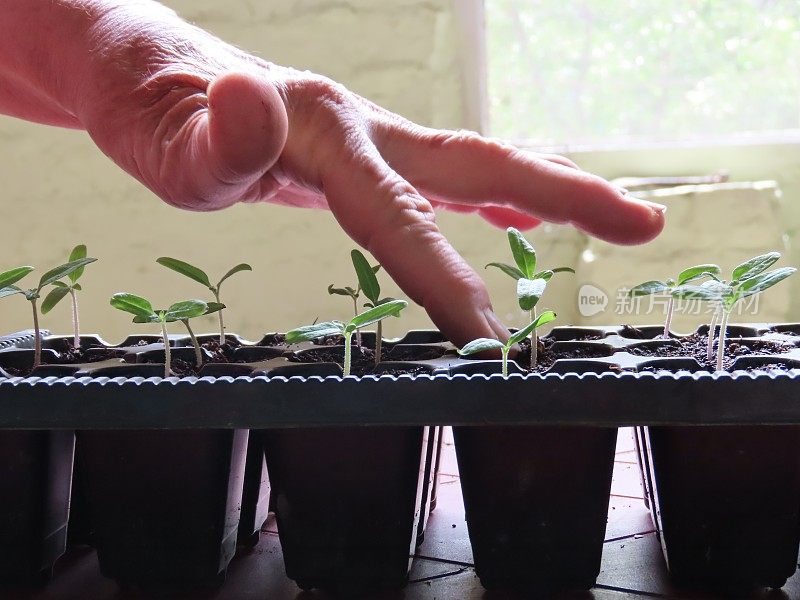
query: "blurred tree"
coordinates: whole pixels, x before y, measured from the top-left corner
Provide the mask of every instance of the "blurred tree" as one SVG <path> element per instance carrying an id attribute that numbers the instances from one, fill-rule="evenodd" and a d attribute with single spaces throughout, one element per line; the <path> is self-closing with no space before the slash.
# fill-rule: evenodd
<path id="1" fill-rule="evenodd" d="M 493 135 L 515 139 L 526 138 L 538 143 L 569 144 L 649 139 L 685 139 L 740 132 L 800 129 L 800 0 L 486 0 L 488 39 L 490 116 Z"/>

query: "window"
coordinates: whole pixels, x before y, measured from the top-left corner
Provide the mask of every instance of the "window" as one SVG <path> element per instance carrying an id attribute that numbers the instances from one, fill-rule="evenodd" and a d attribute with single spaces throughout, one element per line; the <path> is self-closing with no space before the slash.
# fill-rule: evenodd
<path id="1" fill-rule="evenodd" d="M 746 132 L 800 134 L 800 3 L 796 0 L 485 0 L 488 74 L 488 105 L 490 134 L 540 145 L 623 144 L 642 142 L 728 138 Z"/>

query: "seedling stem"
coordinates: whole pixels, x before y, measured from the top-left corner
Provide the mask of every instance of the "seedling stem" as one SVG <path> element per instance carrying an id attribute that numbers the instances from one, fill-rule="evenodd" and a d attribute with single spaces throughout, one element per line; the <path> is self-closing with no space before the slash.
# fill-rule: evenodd
<path id="1" fill-rule="evenodd" d="M 716 370 L 721 371 L 723 367 L 723 361 L 726 341 L 727 327 L 730 312 L 723 310 L 722 318 L 720 326 L 720 331 L 718 343 L 716 365 Z"/>
<path id="2" fill-rule="evenodd" d="M 41 337 L 38 314 L 37 307 L 37 300 L 35 297 L 30 299 L 33 315 L 33 320 L 35 335 L 35 340 L 34 344 L 35 348 L 33 369 L 34 368 L 38 367 L 41 363 L 42 342 Z"/>
<path id="3" fill-rule="evenodd" d="M 73 347 L 77 349 L 80 347 L 79 318 L 77 296 L 74 289 L 70 288 L 69 292 L 71 296 L 72 306 L 72 318 L 74 334 Z"/>
<path id="4" fill-rule="evenodd" d="M 714 342 L 715 332 L 719 318 L 721 307 L 717 307 L 713 313 L 711 319 L 709 326 L 708 338 L 707 351 L 707 360 L 710 361 L 713 359 L 714 355 L 713 342 Z"/>
<path id="5" fill-rule="evenodd" d="M 166 327 L 166 320 L 161 320 L 160 322 L 164 346 L 165 346 L 165 372 L 164 377 L 167 378 L 170 376 L 171 354 L 170 343 Z"/>
<path id="6" fill-rule="evenodd" d="M 666 339 L 668 339 L 670 335 L 670 329 L 674 311 L 674 296 L 670 295 L 667 308 L 667 314 L 664 327 L 663 336 Z"/>
<path id="7" fill-rule="evenodd" d="M 530 367 L 533 371 L 536 367 L 538 359 L 538 334 L 536 329 L 534 328 L 531 333 L 530 337 L 531 343 L 531 352 Z M 533 323 L 536 319 L 536 311 L 535 306 L 529 313 L 530 318 L 530 322 Z"/>
<path id="8" fill-rule="evenodd" d="M 192 342 L 193 347 L 195 355 L 196 364 L 198 368 L 202 366 L 203 362 L 201 348 L 199 343 L 191 327 L 188 319 L 180 319 L 186 328 Z M 221 314 L 221 310 L 217 312 Z"/>

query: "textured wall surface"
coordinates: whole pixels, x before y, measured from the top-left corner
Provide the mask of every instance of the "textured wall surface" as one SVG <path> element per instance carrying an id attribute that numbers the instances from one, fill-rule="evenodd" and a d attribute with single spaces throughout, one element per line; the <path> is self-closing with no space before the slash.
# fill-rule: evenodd
<path id="1" fill-rule="evenodd" d="M 701 263 L 714 262 L 722 268 L 722 277 L 728 279 L 734 267 L 749 258 L 771 250 L 785 251 L 785 226 L 781 218 L 781 196 L 775 182 L 764 181 L 751 184 L 738 183 L 707 185 L 687 185 L 648 193 L 649 198 L 668 206 L 668 222 L 662 235 L 650 244 L 631 248 L 620 247 L 590 239 L 577 269 L 576 281 L 603 291 L 608 297 L 608 304 L 604 310 L 592 315 L 592 306 L 584 304 L 580 321 L 586 325 L 614 323 L 647 324 L 663 322 L 666 316 L 667 297 L 663 295 L 646 297 L 639 300 L 632 299 L 626 294 L 629 288 L 649 280 L 675 278 L 684 269 Z M 789 310 L 791 282 L 786 281 L 765 294 L 739 304 L 732 315 L 732 322 L 771 322 L 784 320 Z M 707 303 L 688 301 L 678 304 L 672 324 L 673 331 L 687 333 L 703 323 L 709 323 L 713 308 Z M 590 288 L 585 288 L 583 295 L 599 294 Z M 785 257 L 776 267 L 791 264 Z M 718 222 L 718 215 L 725 215 L 723 227 Z"/>
<path id="2" fill-rule="evenodd" d="M 240 261 L 252 262 L 256 272 L 238 275 L 225 284 L 229 329 L 256 339 L 265 331 L 286 329 L 316 319 L 347 318 L 351 306 L 346 298 L 327 296 L 328 283 L 353 284 L 349 253 L 353 245 L 327 213 L 262 205 L 237 207 L 214 214 L 184 213 L 165 205 L 101 154 L 84 133 L 39 126 L 0 116 L 0 211 L 2 268 L 28 263 L 44 269 L 63 260 L 73 245 L 83 241 L 101 262 L 86 269 L 81 318 L 85 332 L 100 332 L 111 341 L 119 340 L 133 328 L 126 316 L 108 307 L 109 295 L 124 290 L 148 296 L 159 306 L 186 297 L 205 297 L 202 287 L 154 264 L 156 256 L 171 255 L 201 264 L 214 276 Z M 368 98 L 422 124 L 450 128 L 475 126 L 474 94 L 465 89 L 476 73 L 465 71 L 463 56 L 475 48 L 464 48 L 463 21 L 453 8 L 476 0 L 167 0 L 181 15 L 234 44 L 274 62 L 326 74 Z M 504 234 L 473 216 L 443 214 L 438 218 L 443 231 L 468 262 L 485 275 L 498 315 L 510 325 L 524 324 L 525 317 L 516 304 L 513 281 L 498 271 L 482 271 L 486 262 L 511 259 Z M 614 283 L 604 280 L 644 249 L 625 249 L 606 253 L 605 272 L 584 268 L 579 276 L 555 278 L 542 307 L 557 309 L 560 323 L 580 322 L 575 293 L 584 279 L 610 288 Z M 545 226 L 529 233 L 544 265 L 577 265 L 588 240 L 568 227 Z M 595 157 L 575 157 L 581 165 L 610 175 L 660 172 L 670 164 L 659 155 L 649 165 L 633 150 L 619 174 Z M 0 333 L 30 326 L 29 308 L 20 297 L 0 300 Z M 425 313 L 412 306 L 401 320 L 389 319 L 386 332 L 393 336 L 409 328 L 430 326 Z M 69 329 L 69 306 L 65 303 L 43 319 L 44 326 L 61 333 Z M 753 246 L 774 247 L 777 223 L 767 228 L 748 228 Z M 664 269 L 654 259 L 641 265 L 655 276 Z M 764 177 L 741 169 L 732 173 L 751 180 Z M 715 158 L 731 169 L 731 157 L 706 152 Z M 661 242 L 668 247 L 681 241 L 668 233 Z M 400 295 L 393 285 L 385 283 L 385 294 Z M 668 175 L 682 172 L 669 166 Z M 613 313 L 603 321 L 616 321 Z M 687 228 L 704 226 L 689 222 Z"/>

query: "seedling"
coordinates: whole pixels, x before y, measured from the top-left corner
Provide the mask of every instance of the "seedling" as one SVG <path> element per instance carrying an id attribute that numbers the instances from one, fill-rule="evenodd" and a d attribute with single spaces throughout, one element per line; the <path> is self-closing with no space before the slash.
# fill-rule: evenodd
<path id="1" fill-rule="evenodd" d="M 494 262 L 487 264 L 485 268 L 494 267 L 499 269 L 517 281 L 517 296 L 519 305 L 522 310 L 529 312 L 529 322 L 533 323 L 537 320 L 536 307 L 546 288 L 547 284 L 554 274 L 562 272 L 576 273 L 573 268 L 565 267 L 536 271 L 537 259 L 535 250 L 519 230 L 509 226 L 507 230 L 508 239 L 516 267 L 506 263 Z M 538 353 L 538 344 L 537 327 L 529 329 L 531 345 L 531 355 L 530 366 L 531 370 L 536 368 Z"/>
<path id="2" fill-rule="evenodd" d="M 41 295 L 42 290 L 46 287 L 54 284 L 59 280 L 70 275 L 76 271 L 97 260 L 96 258 L 84 257 L 58 266 L 44 273 L 40 279 L 37 287 L 29 289 L 22 289 L 14 285 L 29 273 L 33 271 L 35 267 L 23 266 L 0 273 L 0 298 L 17 294 L 22 294 L 31 304 L 32 308 L 35 340 L 34 344 L 35 348 L 33 368 L 38 367 L 41 363 L 41 338 L 37 302 Z"/>
<path id="3" fill-rule="evenodd" d="M 170 376 L 171 350 L 166 325 L 171 322 L 180 321 L 187 327 L 193 344 L 198 367 L 202 365 L 202 355 L 199 344 L 189 325 L 189 320 L 202 315 L 220 311 L 225 306 L 218 303 L 207 303 L 200 300 L 188 300 L 175 303 L 166 309 L 154 309 L 149 301 L 137 295 L 126 293 L 115 293 L 110 300 L 111 306 L 134 315 L 133 323 L 156 323 L 160 324 L 165 351 L 165 378 Z"/>
<path id="4" fill-rule="evenodd" d="M 782 255 L 777 252 L 771 252 L 751 258 L 733 269 L 730 281 L 723 281 L 715 277 L 701 285 L 685 285 L 672 292 L 677 297 L 705 300 L 717 303 L 717 308 L 709 327 L 709 348 L 713 347 L 713 334 L 719 320 L 719 338 L 717 347 L 716 370 L 721 372 L 723 365 L 727 327 L 730 314 L 738 302 L 746 298 L 765 291 L 795 273 L 796 269 L 792 267 L 784 267 L 767 271 Z"/>
<path id="5" fill-rule="evenodd" d="M 459 350 L 459 354 L 463 356 L 491 350 L 500 350 L 502 355 L 502 373 L 503 377 L 508 377 L 508 355 L 512 347 L 524 339 L 539 327 L 555 320 L 557 315 L 552 311 L 545 311 L 537 317 L 528 325 L 524 328 L 516 332 L 504 343 L 492 338 L 479 338 L 468 343 L 464 347 Z"/>
<path id="6" fill-rule="evenodd" d="M 351 253 L 351 257 L 358 280 L 357 288 L 346 286 L 340 288 L 334 287 L 334 283 L 328 286 L 328 291 L 329 295 L 338 295 L 350 297 L 353 303 L 353 313 L 355 317 L 359 314 L 358 301 L 362 291 L 366 275 L 366 270 L 370 270 L 373 276 L 372 280 L 368 282 L 371 291 L 374 291 L 376 285 L 378 291 L 374 295 L 375 299 L 379 295 L 380 289 L 377 280 L 374 276 L 381 269 L 380 264 L 371 268 L 362 253 L 355 249 Z M 358 330 L 356 333 L 356 344 L 360 347 L 362 344 L 361 334 Z M 375 304 L 375 300 L 364 291 L 368 298 Z M 376 347 L 376 358 L 379 352 Z"/>
<path id="7" fill-rule="evenodd" d="M 669 339 L 670 329 L 674 311 L 675 300 L 678 296 L 675 291 L 689 283 L 708 277 L 715 278 L 720 272 L 719 266 L 712 264 L 703 264 L 687 268 L 680 272 L 676 279 L 667 279 L 666 281 L 656 280 L 647 281 L 630 289 L 629 294 L 636 297 L 665 293 L 669 295 L 666 318 L 662 338 Z"/>
<path id="8" fill-rule="evenodd" d="M 353 249 L 351 252 L 351 257 L 357 276 L 359 284 L 359 288 L 369 301 L 363 305 L 367 308 L 373 308 L 385 304 L 394 300 L 392 297 L 380 298 L 381 289 L 378 281 L 376 275 L 381 265 L 370 266 L 367 260 L 359 250 Z M 382 345 L 382 320 L 379 320 L 376 325 L 375 364 L 381 363 Z M 358 339 L 356 343 L 361 343 Z"/>
<path id="9" fill-rule="evenodd" d="M 53 287 L 42 302 L 41 309 L 42 314 L 46 314 L 52 310 L 68 293 L 71 297 L 73 333 L 74 334 L 73 345 L 76 349 L 80 347 L 80 339 L 78 305 L 76 292 L 81 291 L 82 288 L 78 281 L 83 274 L 85 267 L 80 267 L 66 275 L 69 284 L 59 280 L 53 282 Z M 87 257 L 87 247 L 82 244 L 75 247 L 70 254 L 68 260 L 70 262 L 76 261 Z"/>
<path id="10" fill-rule="evenodd" d="M 220 289 L 223 282 L 230 277 L 235 274 L 242 271 L 252 271 L 252 267 L 249 264 L 241 263 L 235 266 L 225 273 L 219 281 L 215 284 L 211 283 L 209 277 L 203 270 L 188 263 L 171 257 L 159 257 L 156 262 L 193 280 L 205 286 L 211 291 L 214 296 L 216 305 L 224 306 L 221 301 L 220 296 Z M 220 332 L 219 345 L 225 344 L 225 330 L 222 309 L 217 310 Z"/>
<path id="11" fill-rule="evenodd" d="M 332 335 L 342 335 L 344 339 L 344 350 L 343 373 L 345 377 L 350 375 L 351 369 L 351 342 L 353 333 L 364 327 L 377 323 L 389 316 L 397 316 L 409 304 L 403 300 L 391 300 L 375 306 L 356 316 L 346 324 L 339 321 L 329 321 L 300 327 L 288 332 L 285 337 L 285 341 L 289 344 L 312 340 Z"/>

